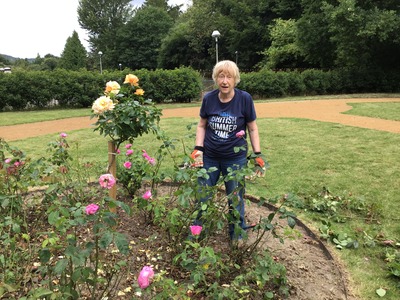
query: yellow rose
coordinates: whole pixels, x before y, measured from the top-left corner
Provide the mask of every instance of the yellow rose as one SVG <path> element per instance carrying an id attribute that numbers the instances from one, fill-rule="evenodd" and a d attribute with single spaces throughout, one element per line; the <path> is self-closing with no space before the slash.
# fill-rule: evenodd
<path id="1" fill-rule="evenodd" d="M 127 74 L 129 75 L 126 75 L 124 83 L 128 83 L 132 85 L 133 86 L 137 86 L 139 81 L 139 78 L 136 76 L 132 74 Z"/>
<path id="2" fill-rule="evenodd" d="M 105 94 L 108 95 L 110 93 L 114 94 L 118 94 L 120 90 L 120 85 L 115 81 L 110 81 L 106 83 L 106 85 Z"/>
<path id="3" fill-rule="evenodd" d="M 113 110 L 114 106 L 115 106 L 113 102 L 109 97 L 105 96 L 101 96 L 93 103 L 92 108 L 95 114 L 101 114 L 105 112 L 106 111 Z"/>
<path id="4" fill-rule="evenodd" d="M 138 90 L 137 88 L 134 94 L 137 95 L 141 96 L 144 95 L 144 90 L 140 88 Z"/>

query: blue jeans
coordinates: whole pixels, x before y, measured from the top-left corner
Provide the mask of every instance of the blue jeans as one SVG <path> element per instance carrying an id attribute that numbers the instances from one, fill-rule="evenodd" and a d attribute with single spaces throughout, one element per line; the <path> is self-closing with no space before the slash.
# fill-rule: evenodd
<path id="1" fill-rule="evenodd" d="M 238 226 L 243 229 L 246 229 L 245 218 L 245 207 L 243 197 L 245 190 L 245 179 L 244 177 L 240 180 L 233 180 L 225 181 L 226 194 L 228 197 L 230 216 L 231 219 L 229 223 L 229 234 L 231 239 L 241 239 L 241 234 L 235 234 L 235 227 Z M 219 180 L 221 173 L 224 178 L 229 173 L 227 168 L 232 168 L 232 170 L 237 170 L 247 166 L 247 159 L 246 157 L 238 159 L 217 159 L 204 156 L 203 160 L 204 166 L 202 167 L 207 170 L 214 166 L 217 170 L 213 172 L 208 172 L 209 178 L 207 179 L 203 178 L 199 178 L 198 182 L 200 186 L 215 186 Z M 202 211 L 200 207 L 195 223 L 195 225 L 202 225 Z M 210 199 L 213 195 L 207 195 L 200 198 L 200 203 L 204 203 Z M 237 204 L 235 208 L 239 215 L 239 220 L 235 216 L 232 205 L 233 203 Z"/>

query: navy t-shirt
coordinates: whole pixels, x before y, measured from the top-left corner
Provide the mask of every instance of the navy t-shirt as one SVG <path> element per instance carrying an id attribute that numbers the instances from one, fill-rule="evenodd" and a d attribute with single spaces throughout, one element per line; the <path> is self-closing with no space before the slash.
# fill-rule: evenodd
<path id="1" fill-rule="evenodd" d="M 224 103 L 220 101 L 218 96 L 219 90 L 214 90 L 206 94 L 203 99 L 199 117 L 207 119 L 207 124 L 204 142 L 205 151 L 204 155 L 215 158 L 232 158 L 245 157 L 247 154 L 247 143 L 245 139 L 247 134 L 246 124 L 256 119 L 256 114 L 253 100 L 250 94 L 244 91 L 235 88 L 235 94 L 231 101 Z M 240 147 L 245 145 L 246 151 L 241 150 L 235 154 L 234 147 Z M 244 130 L 246 134 L 243 138 L 236 137 L 236 134 L 242 130 Z"/>

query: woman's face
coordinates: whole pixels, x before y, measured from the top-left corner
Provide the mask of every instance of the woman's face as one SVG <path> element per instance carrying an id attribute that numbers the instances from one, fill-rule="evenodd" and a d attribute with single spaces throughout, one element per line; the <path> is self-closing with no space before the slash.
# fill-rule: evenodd
<path id="1" fill-rule="evenodd" d="M 221 93 L 226 94 L 228 94 L 232 92 L 235 86 L 235 79 L 233 75 L 226 71 L 222 71 L 218 74 L 217 79 L 217 84 Z"/>

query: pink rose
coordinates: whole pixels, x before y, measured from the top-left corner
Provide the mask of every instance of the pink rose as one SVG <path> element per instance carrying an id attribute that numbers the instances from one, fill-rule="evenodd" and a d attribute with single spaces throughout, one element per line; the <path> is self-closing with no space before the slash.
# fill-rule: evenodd
<path id="1" fill-rule="evenodd" d="M 138 283 L 140 288 L 143 289 L 147 288 L 149 286 L 154 275 L 154 273 L 153 269 L 149 266 L 144 266 L 140 272 L 140 273 L 138 277 Z"/>
<path id="2" fill-rule="evenodd" d="M 67 134 L 65 133 L 61 133 L 60 136 L 62 138 L 66 138 L 67 136 Z"/>
<path id="3" fill-rule="evenodd" d="M 244 130 L 240 130 L 240 131 L 236 133 L 236 137 L 239 138 L 240 138 L 244 137 L 245 133 L 245 131 Z"/>
<path id="4" fill-rule="evenodd" d="M 104 188 L 110 189 L 115 185 L 116 181 L 116 180 L 112 174 L 104 174 L 100 176 L 99 180 L 99 184 Z"/>
<path id="5" fill-rule="evenodd" d="M 392 240 L 384 240 L 382 243 L 387 246 L 392 246 L 396 243 Z"/>
<path id="6" fill-rule="evenodd" d="M 142 156 L 147 159 L 149 156 L 146 151 L 146 150 L 143 149 L 142 152 L 143 152 Z"/>
<path id="7" fill-rule="evenodd" d="M 120 152 L 120 149 L 116 149 L 115 152 L 118 154 L 120 154 L 121 150 Z"/>
<path id="8" fill-rule="evenodd" d="M 200 235 L 200 234 L 202 230 L 202 226 L 197 225 L 194 225 L 190 226 L 190 228 L 192 235 L 196 236 Z"/>
<path id="9" fill-rule="evenodd" d="M 133 150 L 131 149 L 130 149 L 126 151 L 126 155 L 129 156 L 133 154 Z"/>
<path id="10" fill-rule="evenodd" d="M 130 149 L 132 146 L 132 144 L 126 144 L 125 147 L 126 149 Z"/>
<path id="11" fill-rule="evenodd" d="M 145 150 L 142 150 L 143 154 L 142 155 L 150 164 L 154 166 L 156 163 L 155 159 L 149 156 Z"/>
<path id="12" fill-rule="evenodd" d="M 99 207 L 97 204 L 90 204 L 86 206 L 85 211 L 87 215 L 92 215 L 96 213 L 98 211 Z"/>
<path id="13" fill-rule="evenodd" d="M 132 165 L 132 163 L 128 161 L 123 164 L 126 169 L 130 169 Z"/>
<path id="14" fill-rule="evenodd" d="M 5 163 L 8 164 L 11 162 L 11 158 L 7 158 L 6 160 L 5 158 Z"/>
<path id="15" fill-rule="evenodd" d="M 149 190 L 145 192 L 142 196 L 143 199 L 148 200 L 152 197 L 152 194 L 150 190 Z"/>
<path id="16" fill-rule="evenodd" d="M 156 160 L 155 159 L 150 157 L 151 158 L 147 159 L 149 163 L 153 166 L 156 164 Z"/>

